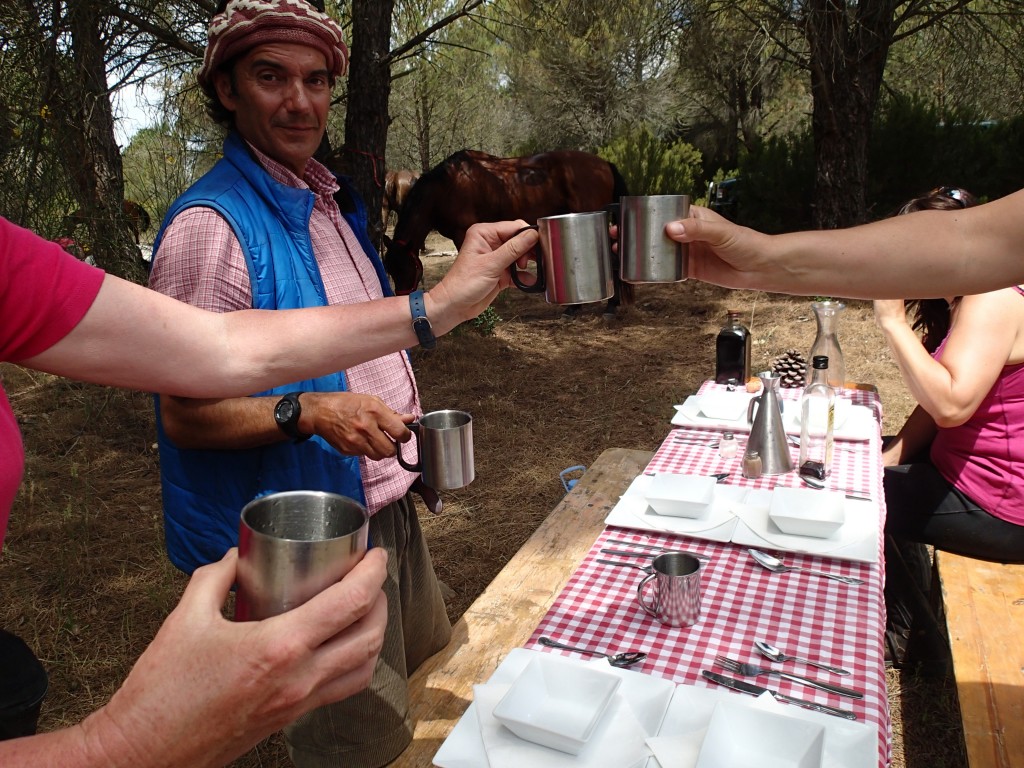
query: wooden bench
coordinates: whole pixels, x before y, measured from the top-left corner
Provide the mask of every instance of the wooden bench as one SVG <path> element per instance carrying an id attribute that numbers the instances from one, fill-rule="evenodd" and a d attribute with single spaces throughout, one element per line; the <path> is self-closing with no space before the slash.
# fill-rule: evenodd
<path id="1" fill-rule="evenodd" d="M 456 624 L 449 645 L 422 665 L 410 679 L 411 715 L 415 723 L 414 739 L 408 748 L 390 765 L 417 767 L 431 766 L 433 756 L 472 700 L 472 685 L 486 681 L 511 649 L 525 644 L 605 526 L 604 519 L 637 474 L 651 461 L 651 452 L 614 448 L 604 451 Z"/>
<path id="2" fill-rule="evenodd" d="M 1024 565 L 1004 565 L 962 557 L 945 552 L 936 552 L 935 563 L 939 578 L 970 768 L 1024 768 Z"/>

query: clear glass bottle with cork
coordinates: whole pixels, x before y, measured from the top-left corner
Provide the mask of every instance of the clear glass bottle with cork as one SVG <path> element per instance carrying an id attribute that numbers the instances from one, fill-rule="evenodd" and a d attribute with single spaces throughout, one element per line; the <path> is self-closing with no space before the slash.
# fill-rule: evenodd
<path id="1" fill-rule="evenodd" d="M 801 397 L 800 405 L 801 431 L 798 470 L 801 475 L 823 480 L 832 472 L 834 428 L 835 391 L 828 383 L 829 358 L 823 355 L 815 355 L 812 360 L 812 378 L 805 388 Z"/>
<path id="2" fill-rule="evenodd" d="M 740 387 L 744 386 L 751 376 L 751 339 L 749 330 L 740 323 L 740 311 L 729 310 L 727 321 L 718 334 L 716 341 L 716 362 L 715 381 L 719 384 L 727 384 L 731 380 L 735 380 Z"/>

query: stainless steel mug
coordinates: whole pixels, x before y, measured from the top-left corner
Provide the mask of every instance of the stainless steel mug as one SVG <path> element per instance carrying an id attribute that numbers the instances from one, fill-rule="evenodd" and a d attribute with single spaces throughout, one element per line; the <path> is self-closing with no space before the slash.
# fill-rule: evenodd
<path id="1" fill-rule="evenodd" d="M 585 212 L 539 218 L 535 227 L 540 237 L 537 280 L 533 285 L 525 285 L 520 281 L 515 264 L 510 267 L 513 283 L 526 292 L 544 293 L 547 303 L 566 305 L 606 301 L 614 295 L 613 268 L 608 211 Z"/>
<path id="2" fill-rule="evenodd" d="M 699 620 L 701 609 L 701 594 L 700 579 L 701 561 L 691 555 L 681 552 L 666 552 L 654 558 L 651 564 L 652 572 L 641 581 L 637 588 L 637 598 L 643 610 L 666 626 L 675 627 L 691 626 Z M 653 580 L 653 601 L 649 604 L 645 595 L 646 587 Z"/>
<path id="3" fill-rule="evenodd" d="M 654 196 L 623 196 L 620 202 L 619 250 L 621 262 L 620 278 L 628 283 L 678 282 L 686 279 L 687 271 L 688 247 L 669 238 L 664 232 L 665 224 L 688 217 L 690 198 L 685 195 L 658 195 Z"/>
<path id="4" fill-rule="evenodd" d="M 468 413 L 456 410 L 442 410 L 426 414 L 408 426 L 418 437 L 418 456 L 415 464 L 408 464 L 402 455 L 401 445 L 397 444 L 397 458 L 401 466 L 411 472 L 420 473 L 424 484 L 436 490 L 457 489 L 468 485 L 475 479 L 472 427 L 472 416 Z"/>
<path id="5" fill-rule="evenodd" d="M 357 501 L 337 494 L 315 491 L 290 491 L 270 494 L 249 502 L 241 512 L 235 620 L 239 621 L 260 620 L 283 613 L 302 604 L 329 586 L 341 580 L 363 557 L 367 548 L 369 516 L 365 507 Z"/>

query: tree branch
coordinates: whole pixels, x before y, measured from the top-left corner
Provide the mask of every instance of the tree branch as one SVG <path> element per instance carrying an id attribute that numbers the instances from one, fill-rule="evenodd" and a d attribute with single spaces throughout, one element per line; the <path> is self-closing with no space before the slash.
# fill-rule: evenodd
<path id="1" fill-rule="evenodd" d="M 468 0 L 461 9 L 452 13 L 440 20 L 412 38 L 402 45 L 392 50 L 383 63 L 389 65 L 426 41 L 436 32 L 461 18 L 469 15 L 471 11 L 483 4 L 487 0 Z"/>

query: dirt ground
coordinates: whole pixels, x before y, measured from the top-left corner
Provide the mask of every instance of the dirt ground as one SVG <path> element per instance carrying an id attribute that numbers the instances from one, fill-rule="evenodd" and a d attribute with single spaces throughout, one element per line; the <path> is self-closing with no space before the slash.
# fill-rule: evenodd
<path id="1" fill-rule="evenodd" d="M 441 340 L 435 352 L 412 351 L 424 409 L 459 408 L 474 415 L 477 479 L 468 489 L 445 494 L 445 514 L 423 517 L 438 574 L 452 590 L 449 612 L 456 620 L 563 496 L 558 472 L 571 465 L 588 465 L 608 447 L 654 450 L 667 433 L 673 405 L 692 393 L 714 372 L 714 338 L 729 309 L 739 309 L 754 338 L 753 367 L 760 371 L 785 349 L 809 350 L 816 330 L 808 299 L 725 290 L 691 281 L 674 285 L 637 287 L 637 302 L 609 320 L 595 304 L 571 322 L 537 296 L 507 290 L 494 303 L 495 323 L 465 324 Z M 148 394 L 84 385 L 2 364 L 0 373 L 25 436 L 27 472 L 15 505 L 0 568 L 0 626 L 21 635 L 42 659 L 51 679 L 39 726 L 45 731 L 76 722 L 110 697 L 179 597 L 187 579 L 169 564 L 164 553 L 158 465 L 151 402 Z M 966 766 L 953 685 L 890 670 L 894 767 Z M 851 302 L 840 318 L 839 335 L 850 379 L 877 384 L 885 407 L 885 430 L 894 432 L 913 407 L 873 320 L 870 303 Z M 290 766 L 278 735 L 235 762 L 236 768 Z M 425 261 L 427 286 L 439 280 L 455 252 L 449 242 L 433 240 Z"/>

